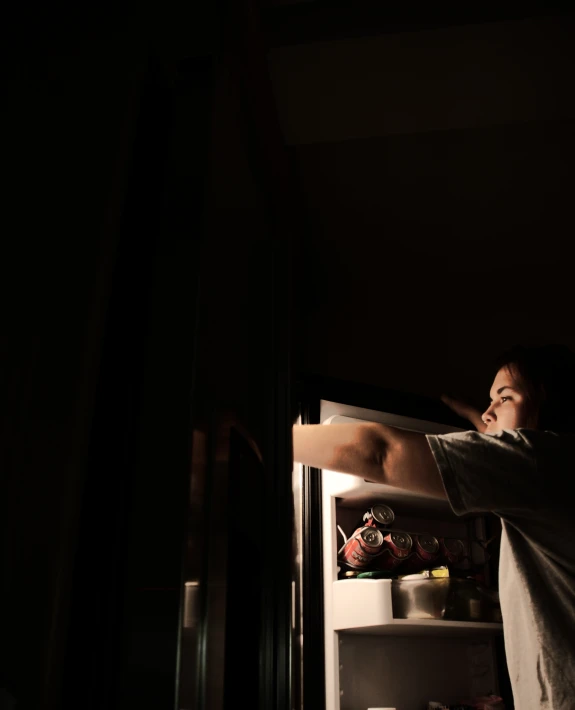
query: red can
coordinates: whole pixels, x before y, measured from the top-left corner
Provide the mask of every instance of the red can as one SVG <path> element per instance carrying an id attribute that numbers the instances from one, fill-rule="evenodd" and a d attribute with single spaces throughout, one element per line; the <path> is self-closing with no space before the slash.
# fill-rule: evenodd
<path id="1" fill-rule="evenodd" d="M 437 538 L 429 534 L 423 534 L 415 536 L 414 552 L 420 556 L 425 562 L 432 563 L 438 560 L 439 554 L 439 542 Z"/>
<path id="2" fill-rule="evenodd" d="M 389 527 L 393 522 L 395 518 L 395 515 L 392 509 L 388 506 L 384 504 L 375 504 L 363 515 L 363 525 L 374 527 Z"/>
<path id="3" fill-rule="evenodd" d="M 373 527 L 366 526 L 357 529 L 354 533 L 346 542 L 338 556 L 340 562 L 354 569 L 365 569 L 371 565 L 375 557 L 377 557 L 383 548 L 384 542 L 384 537 L 382 532 L 378 529 Z"/>
<path id="4" fill-rule="evenodd" d="M 393 569 L 401 564 L 411 553 L 413 542 L 411 536 L 407 533 L 400 531 L 390 531 L 385 536 L 381 554 L 375 559 L 375 568 L 382 570 L 388 570 Z"/>
<path id="5" fill-rule="evenodd" d="M 443 564 L 456 565 L 460 563 L 465 558 L 465 545 L 461 539 L 453 538 L 440 538 L 439 542 L 440 546 L 440 557 Z"/>
<path id="6" fill-rule="evenodd" d="M 440 546 L 438 539 L 429 534 L 422 534 L 414 536 L 413 549 L 412 553 L 402 566 L 402 572 L 418 572 L 424 569 L 428 569 L 438 563 Z"/>

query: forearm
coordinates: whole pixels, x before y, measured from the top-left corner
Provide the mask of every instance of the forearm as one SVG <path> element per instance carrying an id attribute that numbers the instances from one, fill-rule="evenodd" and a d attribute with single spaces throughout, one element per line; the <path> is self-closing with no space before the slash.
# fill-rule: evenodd
<path id="1" fill-rule="evenodd" d="M 442 395 L 441 397 L 442 401 L 461 417 L 468 420 L 480 433 L 484 433 L 486 429 L 486 426 L 482 418 L 482 413 L 474 406 L 462 401 L 447 395 Z"/>
<path id="2" fill-rule="evenodd" d="M 361 424 L 313 425 L 293 425 L 293 436 L 294 461 L 317 468 L 351 474 L 373 481 L 380 481 L 382 473 L 381 465 L 383 441 L 380 434 L 378 425 L 367 423 Z"/>

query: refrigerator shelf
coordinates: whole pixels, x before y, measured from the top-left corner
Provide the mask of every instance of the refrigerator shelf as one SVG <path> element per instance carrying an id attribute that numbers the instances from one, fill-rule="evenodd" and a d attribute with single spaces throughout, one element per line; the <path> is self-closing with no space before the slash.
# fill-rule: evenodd
<path id="1" fill-rule="evenodd" d="M 439 619 L 401 619 L 393 617 L 391 580 L 381 579 L 355 579 L 333 581 L 333 631 L 360 634 L 411 636 L 415 635 L 468 636 L 484 634 L 497 634 L 502 632 L 502 624 L 494 622 L 455 621 Z"/>
<path id="2" fill-rule="evenodd" d="M 325 492 L 329 495 L 338 499 L 338 506 L 367 509 L 377 502 L 388 503 L 397 511 L 408 510 L 412 512 L 422 511 L 429 516 L 440 516 L 445 519 L 456 518 L 447 500 L 427 497 L 390 486 L 368 482 L 352 475 L 324 470 L 322 484 Z"/>

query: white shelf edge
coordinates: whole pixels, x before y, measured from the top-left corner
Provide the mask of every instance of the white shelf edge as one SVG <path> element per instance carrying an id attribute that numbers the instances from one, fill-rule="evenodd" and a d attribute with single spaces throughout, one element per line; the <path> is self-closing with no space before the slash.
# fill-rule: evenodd
<path id="1" fill-rule="evenodd" d="M 368 482 L 356 476 L 323 469 L 322 485 L 327 493 L 335 498 L 340 498 L 349 505 L 356 505 L 360 506 L 368 502 L 372 503 L 377 501 L 394 503 L 419 509 L 443 513 L 450 518 L 455 516 L 447 500 L 422 496 L 409 491 L 387 485 Z"/>
<path id="2" fill-rule="evenodd" d="M 439 434 L 464 431 L 464 429 L 431 421 L 374 410 L 339 404 L 323 400 L 321 404 L 321 423 L 327 425 L 349 423 L 379 423 L 421 433 Z"/>
<path id="3" fill-rule="evenodd" d="M 333 627 L 335 631 L 360 634 L 374 634 L 417 635 L 444 634 L 449 635 L 497 633 L 502 631 L 502 624 L 497 622 L 459 621 L 439 619 L 394 618 L 391 589 L 392 579 L 354 579 L 352 580 L 337 580 L 332 584 L 333 614 Z"/>
<path id="4" fill-rule="evenodd" d="M 389 623 L 381 625 L 337 629 L 339 633 L 379 635 L 414 636 L 456 636 L 497 635 L 503 632 L 503 627 L 501 623 L 491 622 L 468 622 L 428 619 L 394 619 Z"/>

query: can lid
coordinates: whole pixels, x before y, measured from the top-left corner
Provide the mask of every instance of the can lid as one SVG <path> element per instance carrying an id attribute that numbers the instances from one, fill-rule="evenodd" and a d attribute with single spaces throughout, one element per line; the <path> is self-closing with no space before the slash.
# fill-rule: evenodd
<path id="1" fill-rule="evenodd" d="M 391 534 L 391 542 L 399 549 L 403 550 L 407 550 L 411 549 L 412 545 L 412 540 L 409 534 L 404 532 L 395 532 Z"/>
<path id="2" fill-rule="evenodd" d="M 344 576 L 348 578 L 352 578 L 358 576 L 359 572 L 350 570 L 345 572 Z"/>
<path id="3" fill-rule="evenodd" d="M 384 504 L 376 504 L 371 509 L 371 513 L 375 521 L 383 525 L 389 525 L 394 521 L 395 517 L 393 510 L 388 506 Z"/>
<path id="4" fill-rule="evenodd" d="M 423 534 L 418 536 L 418 542 L 421 547 L 425 552 L 432 553 L 436 553 L 439 549 L 439 543 L 436 537 L 428 534 Z"/>
<path id="5" fill-rule="evenodd" d="M 381 531 L 376 528 L 370 527 L 365 527 L 361 532 L 361 536 L 365 544 L 370 547 L 380 547 L 383 543 L 383 535 Z"/>

